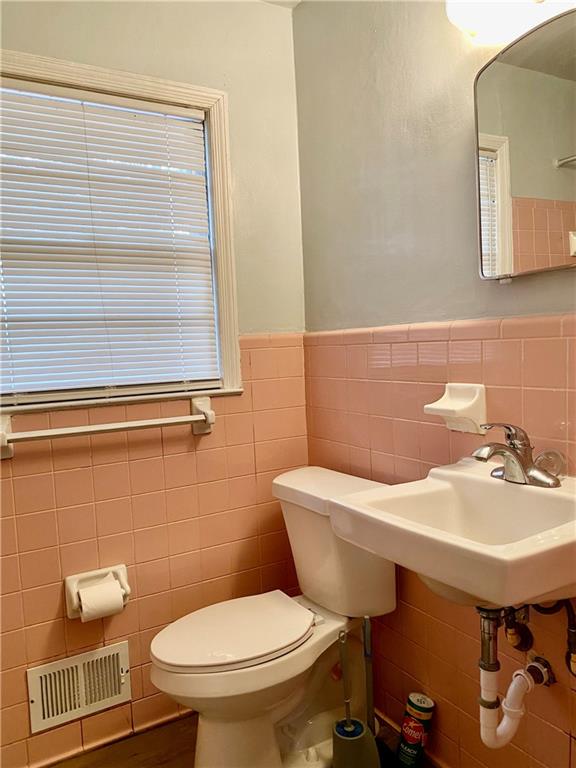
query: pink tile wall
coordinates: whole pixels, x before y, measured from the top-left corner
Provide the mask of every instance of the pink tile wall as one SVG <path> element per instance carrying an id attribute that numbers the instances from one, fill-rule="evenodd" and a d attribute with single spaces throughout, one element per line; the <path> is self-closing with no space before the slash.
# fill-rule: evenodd
<path id="1" fill-rule="evenodd" d="M 1 571 L 2 602 L 1 671 L 1 765 L 5 768 L 43 766 L 179 715 L 178 706 L 154 689 L 149 680 L 149 642 L 168 623 L 197 608 L 229 598 L 280 588 L 293 591 L 297 585 L 279 505 L 271 496 L 271 481 L 280 471 L 307 464 L 304 364 L 302 334 L 251 335 L 241 340 L 245 393 L 240 397 L 214 398 L 217 422 L 211 435 L 194 437 L 189 427 L 176 427 L 20 444 L 12 460 L 2 462 Z M 29 732 L 25 668 L 126 639 L 130 642 L 133 702 L 32 737 Z M 66 575 L 120 562 L 127 563 L 134 597 L 121 615 L 84 624 L 66 619 L 61 581 Z M 15 417 L 13 429 L 20 430 L 188 414 L 186 401 L 166 401 L 161 403 L 81 409 Z"/>
<path id="2" fill-rule="evenodd" d="M 448 431 L 440 420 L 424 415 L 423 405 L 440 397 L 446 381 L 481 382 L 487 385 L 488 417 L 490 421 L 507 421 L 526 426 L 537 449 L 553 446 L 569 456 L 571 474 L 576 474 L 576 316 L 552 316 L 406 325 L 354 331 L 315 333 L 305 335 L 307 403 L 310 463 L 389 483 L 410 481 L 426 476 L 431 467 L 460 459 L 486 438 Z M 528 713 L 512 746 L 493 752 L 480 743 L 477 710 L 478 684 L 477 661 L 479 656 L 478 621 L 474 610 L 453 605 L 430 592 L 414 573 L 402 570 L 399 577 L 398 611 L 375 621 L 377 706 L 395 722 L 400 722 L 406 697 L 411 690 L 423 690 L 438 702 L 430 751 L 440 765 L 455 768 L 576 768 L 576 733 L 576 678 L 571 677 L 564 666 L 565 638 L 564 618 L 532 615 L 535 649 L 550 660 L 560 682 L 552 688 L 535 691 L 528 700 Z M 503 682 L 506 686 L 512 671 L 526 660 L 502 639 Z"/>
<path id="3" fill-rule="evenodd" d="M 519 273 L 538 269 L 555 268 L 566 265 L 576 265 L 576 257 L 569 255 L 569 231 L 576 231 L 576 202 L 568 201 L 515 197 L 512 200 L 513 222 L 513 244 L 515 272 Z"/>
<path id="4" fill-rule="evenodd" d="M 153 688 L 149 680 L 148 646 L 152 637 L 169 622 L 191 610 L 227 598 L 277 588 L 294 591 L 296 583 L 280 509 L 271 494 L 271 480 L 283 470 L 307 463 L 307 428 L 310 462 L 387 482 L 400 482 L 424 476 L 431 467 L 467 455 L 479 440 L 473 436 L 448 432 L 440 422 L 423 414 L 422 405 L 439 397 L 446 380 L 481 381 L 487 384 L 490 420 L 508 419 L 529 428 L 537 448 L 556 447 L 569 454 L 572 473 L 576 466 L 576 317 L 563 316 L 427 324 L 316 334 L 298 335 L 249 336 L 241 340 L 245 395 L 215 400 L 219 420 L 212 435 L 194 438 L 186 427 L 19 445 L 14 460 L 2 463 L 2 767 L 43 766 L 179 715 L 177 706 Z M 576 736 L 576 687 L 563 668 L 564 628 L 559 617 L 533 617 L 537 648 L 552 661 L 561 683 L 531 696 L 528 716 L 513 746 L 497 752 L 484 750 L 478 739 L 476 661 L 479 653 L 475 612 L 452 605 L 430 593 L 411 572 L 400 573 L 398 611 L 375 622 L 378 706 L 397 722 L 409 688 L 429 691 L 439 703 L 431 749 L 438 762 L 450 768 L 569 768 L 570 732 Z M 121 640 L 130 640 L 134 702 L 30 738 L 27 719 L 25 667 Z M 61 580 L 67 573 L 127 561 L 136 595 L 120 616 L 84 625 L 64 618 Z M 167 402 L 156 405 L 99 408 L 20 418 L 17 430 L 186 413 L 186 402 Z M 523 660 L 502 642 L 505 674 Z"/>

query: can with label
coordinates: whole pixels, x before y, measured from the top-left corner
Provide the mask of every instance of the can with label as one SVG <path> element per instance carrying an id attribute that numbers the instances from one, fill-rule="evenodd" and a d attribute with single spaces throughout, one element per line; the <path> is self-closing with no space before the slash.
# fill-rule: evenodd
<path id="1" fill-rule="evenodd" d="M 408 766 L 412 768 L 419 765 L 423 755 L 435 703 L 432 699 L 420 693 L 409 694 L 401 729 L 401 736 L 397 752 L 397 758 L 399 766 Z"/>

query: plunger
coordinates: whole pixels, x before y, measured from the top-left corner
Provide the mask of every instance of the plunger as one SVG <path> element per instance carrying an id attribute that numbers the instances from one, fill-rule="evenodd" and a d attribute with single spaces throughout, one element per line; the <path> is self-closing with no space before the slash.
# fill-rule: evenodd
<path id="1" fill-rule="evenodd" d="M 362 721 L 351 717 L 351 704 L 349 671 L 347 653 L 347 635 L 346 631 L 341 631 L 338 638 L 344 695 L 345 719 L 335 722 L 333 729 L 333 768 L 379 768 L 380 762 L 374 736 Z"/>

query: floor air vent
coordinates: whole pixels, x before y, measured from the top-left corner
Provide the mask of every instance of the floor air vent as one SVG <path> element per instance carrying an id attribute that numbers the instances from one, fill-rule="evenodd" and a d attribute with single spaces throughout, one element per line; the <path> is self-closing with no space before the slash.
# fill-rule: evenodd
<path id="1" fill-rule="evenodd" d="M 131 693 L 128 642 L 122 642 L 27 670 L 31 727 L 33 733 L 57 726 L 71 720 L 91 714 L 131 699 Z"/>

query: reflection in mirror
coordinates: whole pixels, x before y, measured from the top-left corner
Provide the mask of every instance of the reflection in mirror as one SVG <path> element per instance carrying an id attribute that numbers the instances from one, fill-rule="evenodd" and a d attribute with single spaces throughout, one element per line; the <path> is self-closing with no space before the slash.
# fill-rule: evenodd
<path id="1" fill-rule="evenodd" d="M 481 250 L 481 271 L 484 278 L 497 278 L 531 272 L 576 266 L 576 11 L 571 11 L 536 29 L 503 51 L 482 70 L 476 81 Z"/>

